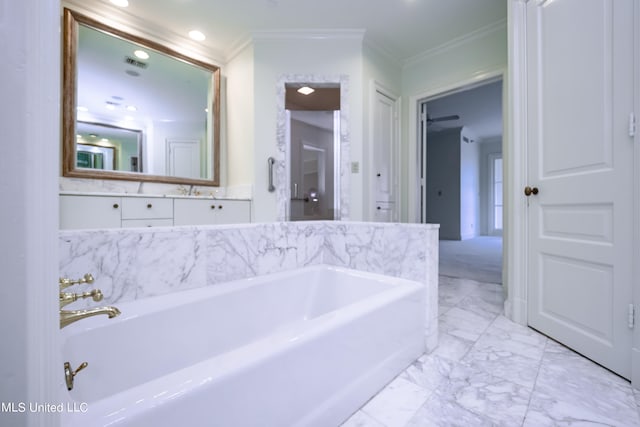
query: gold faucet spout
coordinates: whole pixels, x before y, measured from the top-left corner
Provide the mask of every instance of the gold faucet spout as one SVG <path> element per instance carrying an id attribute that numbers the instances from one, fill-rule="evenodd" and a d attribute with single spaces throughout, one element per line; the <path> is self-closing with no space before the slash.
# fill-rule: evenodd
<path id="1" fill-rule="evenodd" d="M 102 307 L 84 310 L 60 310 L 60 327 L 61 329 L 70 324 L 77 321 L 88 317 L 105 314 L 110 318 L 116 317 L 122 313 L 115 307 L 109 306 L 107 307 Z"/>

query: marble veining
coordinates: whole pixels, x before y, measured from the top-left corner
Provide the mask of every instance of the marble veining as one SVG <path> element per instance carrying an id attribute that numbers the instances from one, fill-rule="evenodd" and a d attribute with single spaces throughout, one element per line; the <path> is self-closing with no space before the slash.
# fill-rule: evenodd
<path id="1" fill-rule="evenodd" d="M 513 323 L 496 310 L 499 300 L 486 292 L 498 293 L 501 285 L 478 282 L 468 279 L 441 276 L 439 284 L 441 300 L 447 306 L 440 310 L 440 331 L 438 348 L 414 362 L 391 383 L 343 424 L 343 427 L 392 425 L 401 427 L 462 426 L 523 426 L 527 427 L 564 426 L 640 426 L 638 407 L 640 393 L 632 389 L 630 383 L 563 346 L 529 328 Z M 399 379 L 414 384 L 410 393 L 398 393 Z M 416 396 L 429 396 L 426 400 L 416 408 Z M 468 296 L 479 296 L 482 302 L 475 299 L 469 300 Z"/>
<path id="2" fill-rule="evenodd" d="M 338 219 L 344 221 L 349 219 L 350 169 L 350 141 L 349 108 L 348 102 L 349 96 L 349 77 L 345 75 L 330 76 L 310 74 L 287 74 L 280 77 L 276 85 L 277 122 L 276 127 L 276 161 L 274 166 L 277 207 L 277 221 L 284 221 L 288 220 L 288 203 L 291 198 L 291 191 L 289 183 L 289 172 L 288 168 L 289 150 L 287 146 L 286 132 L 287 128 L 285 104 L 286 83 L 312 83 L 321 84 L 334 83 L 340 85 L 340 96 L 341 100 L 340 111 L 340 151 L 339 155 L 340 165 L 340 183 L 335 183 L 335 187 L 340 193 L 340 210 Z"/>
<path id="3" fill-rule="evenodd" d="M 96 278 L 95 286 L 104 292 L 104 304 L 113 304 L 173 292 L 324 263 L 414 280 L 425 283 L 430 292 L 427 310 L 429 320 L 437 318 L 437 280 L 432 265 L 434 252 L 428 249 L 437 237 L 437 226 L 427 225 L 320 221 L 316 222 L 292 222 L 220 226 L 60 231 L 60 277 L 77 278 L 90 271 Z M 428 325 L 426 333 L 433 349 L 437 340 L 437 325 Z M 74 302 L 74 307 L 95 305 L 92 301 Z"/>

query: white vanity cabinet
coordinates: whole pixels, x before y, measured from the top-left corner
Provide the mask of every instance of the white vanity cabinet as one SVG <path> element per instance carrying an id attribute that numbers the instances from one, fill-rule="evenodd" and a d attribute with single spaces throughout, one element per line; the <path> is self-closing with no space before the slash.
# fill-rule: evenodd
<path id="1" fill-rule="evenodd" d="M 251 223 L 251 200 L 208 199 L 200 198 L 123 195 L 104 195 L 60 194 L 60 229 L 120 228 L 141 227 L 157 227 L 179 225 L 203 225 Z"/>
<path id="2" fill-rule="evenodd" d="M 117 228 L 121 226 L 122 197 L 91 196 L 61 195 L 59 204 L 60 228 L 67 229 Z"/>
<path id="3" fill-rule="evenodd" d="M 122 227 L 145 227 L 168 226 L 174 225 L 173 216 L 173 199 L 169 198 L 153 198 L 131 197 L 124 197 L 122 203 Z"/>
<path id="4" fill-rule="evenodd" d="M 207 225 L 222 224 L 245 223 L 251 222 L 250 201 L 246 200 L 232 200 L 210 199 L 205 200 L 183 199 L 174 199 L 174 225 Z"/>

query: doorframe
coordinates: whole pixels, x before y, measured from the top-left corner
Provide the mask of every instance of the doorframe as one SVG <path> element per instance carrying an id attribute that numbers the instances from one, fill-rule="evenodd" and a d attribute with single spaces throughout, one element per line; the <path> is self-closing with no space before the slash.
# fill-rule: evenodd
<path id="1" fill-rule="evenodd" d="M 408 198 L 407 202 L 408 222 L 420 223 L 421 219 L 420 202 L 421 193 L 420 172 L 420 107 L 423 102 L 500 80 L 502 80 L 502 113 L 503 135 L 502 142 L 503 164 L 503 224 L 502 281 L 507 297 L 504 304 L 506 316 L 520 324 L 526 324 L 526 316 L 522 319 L 520 309 L 522 305 L 526 308 L 526 300 L 522 303 L 516 299 L 514 304 L 511 299 L 518 295 L 511 292 L 511 284 L 517 286 L 523 280 L 524 274 L 522 270 L 525 266 L 522 252 L 523 248 L 522 243 L 523 225 L 521 220 L 522 208 L 510 202 L 517 199 L 510 184 L 522 182 L 523 162 L 520 158 L 523 153 L 522 147 L 517 145 L 518 141 L 512 133 L 510 72 L 506 70 L 513 70 L 509 67 L 498 67 L 475 74 L 474 77 L 449 84 L 445 86 L 437 86 L 409 97 L 408 155 L 410 159 L 413 152 L 416 160 L 407 162 L 408 177 L 407 190 Z M 511 308 L 516 305 L 519 307 L 516 311 Z M 518 183 L 514 188 L 522 188 Z"/>
<path id="2" fill-rule="evenodd" d="M 639 2 L 634 2 L 634 18 L 633 16 L 635 46 L 634 47 L 634 104 L 633 106 L 636 118 L 636 129 L 633 142 L 634 146 L 634 161 L 633 216 L 634 214 L 633 247 L 634 259 L 640 259 L 640 135 L 639 131 L 640 127 L 638 116 L 640 112 L 640 8 Z M 633 332 L 632 345 L 632 353 L 631 380 L 634 388 L 640 388 L 640 326 L 636 320 L 636 326 Z M 636 262 L 633 267 L 632 276 L 635 281 L 632 285 L 633 302 L 636 314 L 640 312 L 640 265 Z"/>
<path id="3" fill-rule="evenodd" d="M 517 322 L 526 325 L 528 321 L 527 305 L 528 271 L 527 259 L 528 253 L 528 244 L 527 225 L 529 221 L 525 198 L 521 195 L 521 189 L 525 187 L 528 174 L 526 161 L 527 137 L 527 101 L 526 34 L 527 0 L 511 0 L 508 4 L 508 51 L 509 89 L 508 108 L 509 112 L 508 139 L 512 141 L 510 149 L 507 153 L 509 162 L 507 178 L 514 185 L 509 188 L 510 201 L 508 208 L 509 231 L 507 234 L 509 251 L 508 256 L 509 268 L 506 273 L 508 283 L 513 284 L 509 289 L 508 299 L 505 303 L 505 311 L 508 317 Z M 633 252 L 636 259 L 640 258 L 640 135 L 637 129 L 634 138 L 634 163 L 633 214 L 635 219 L 633 234 Z M 634 107 L 637 124 L 640 110 L 640 42 L 640 7 L 636 3 L 634 7 L 634 67 Z M 633 332 L 631 378 L 633 388 L 640 388 L 640 325 L 636 326 Z M 637 314 L 640 310 L 640 266 L 636 263 L 633 267 L 633 304 Z"/>
<path id="4" fill-rule="evenodd" d="M 400 126 L 402 117 L 402 97 L 375 79 L 370 79 L 369 92 L 369 118 L 375 117 L 376 97 L 378 92 L 387 97 L 393 102 L 395 115 L 394 136 L 397 155 L 394 166 L 395 198 L 395 207 L 394 218 L 400 218 L 400 208 L 402 205 L 401 177 L 400 176 L 402 156 L 401 155 L 401 145 L 402 131 Z M 368 179 L 364 179 L 368 186 L 365 206 L 369 206 L 365 211 L 370 220 L 374 220 L 376 211 L 374 188 L 372 175 Z M 368 146 L 372 148 L 368 150 L 367 161 L 368 165 L 374 165 L 374 144 L 375 124 L 373 119 L 370 119 L 368 125 L 369 136 L 368 137 L 369 142 Z M 365 173 L 372 173 L 372 170 L 365 170 Z"/>

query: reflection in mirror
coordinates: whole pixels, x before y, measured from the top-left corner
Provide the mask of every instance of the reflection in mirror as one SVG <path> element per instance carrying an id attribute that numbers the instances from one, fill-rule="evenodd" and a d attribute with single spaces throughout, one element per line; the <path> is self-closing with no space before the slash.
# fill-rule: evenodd
<path id="1" fill-rule="evenodd" d="M 103 124 L 99 124 L 77 121 L 76 128 L 77 132 L 76 137 L 76 168 L 83 168 L 133 172 L 142 172 L 141 152 L 142 132 Z"/>
<path id="2" fill-rule="evenodd" d="M 339 181 L 340 123 L 340 87 L 335 84 L 286 84 L 286 104 L 290 160 L 290 189 L 291 195 L 289 220 L 335 220 L 339 210 L 339 195 L 335 188 L 335 183 Z M 298 91 L 303 86 L 314 90 L 306 95 Z"/>
<path id="3" fill-rule="evenodd" d="M 162 182 L 182 184 L 219 185 L 220 72 L 217 67 L 190 58 L 155 43 L 106 26 L 92 19 L 65 9 L 63 136 L 63 176 Z"/>

